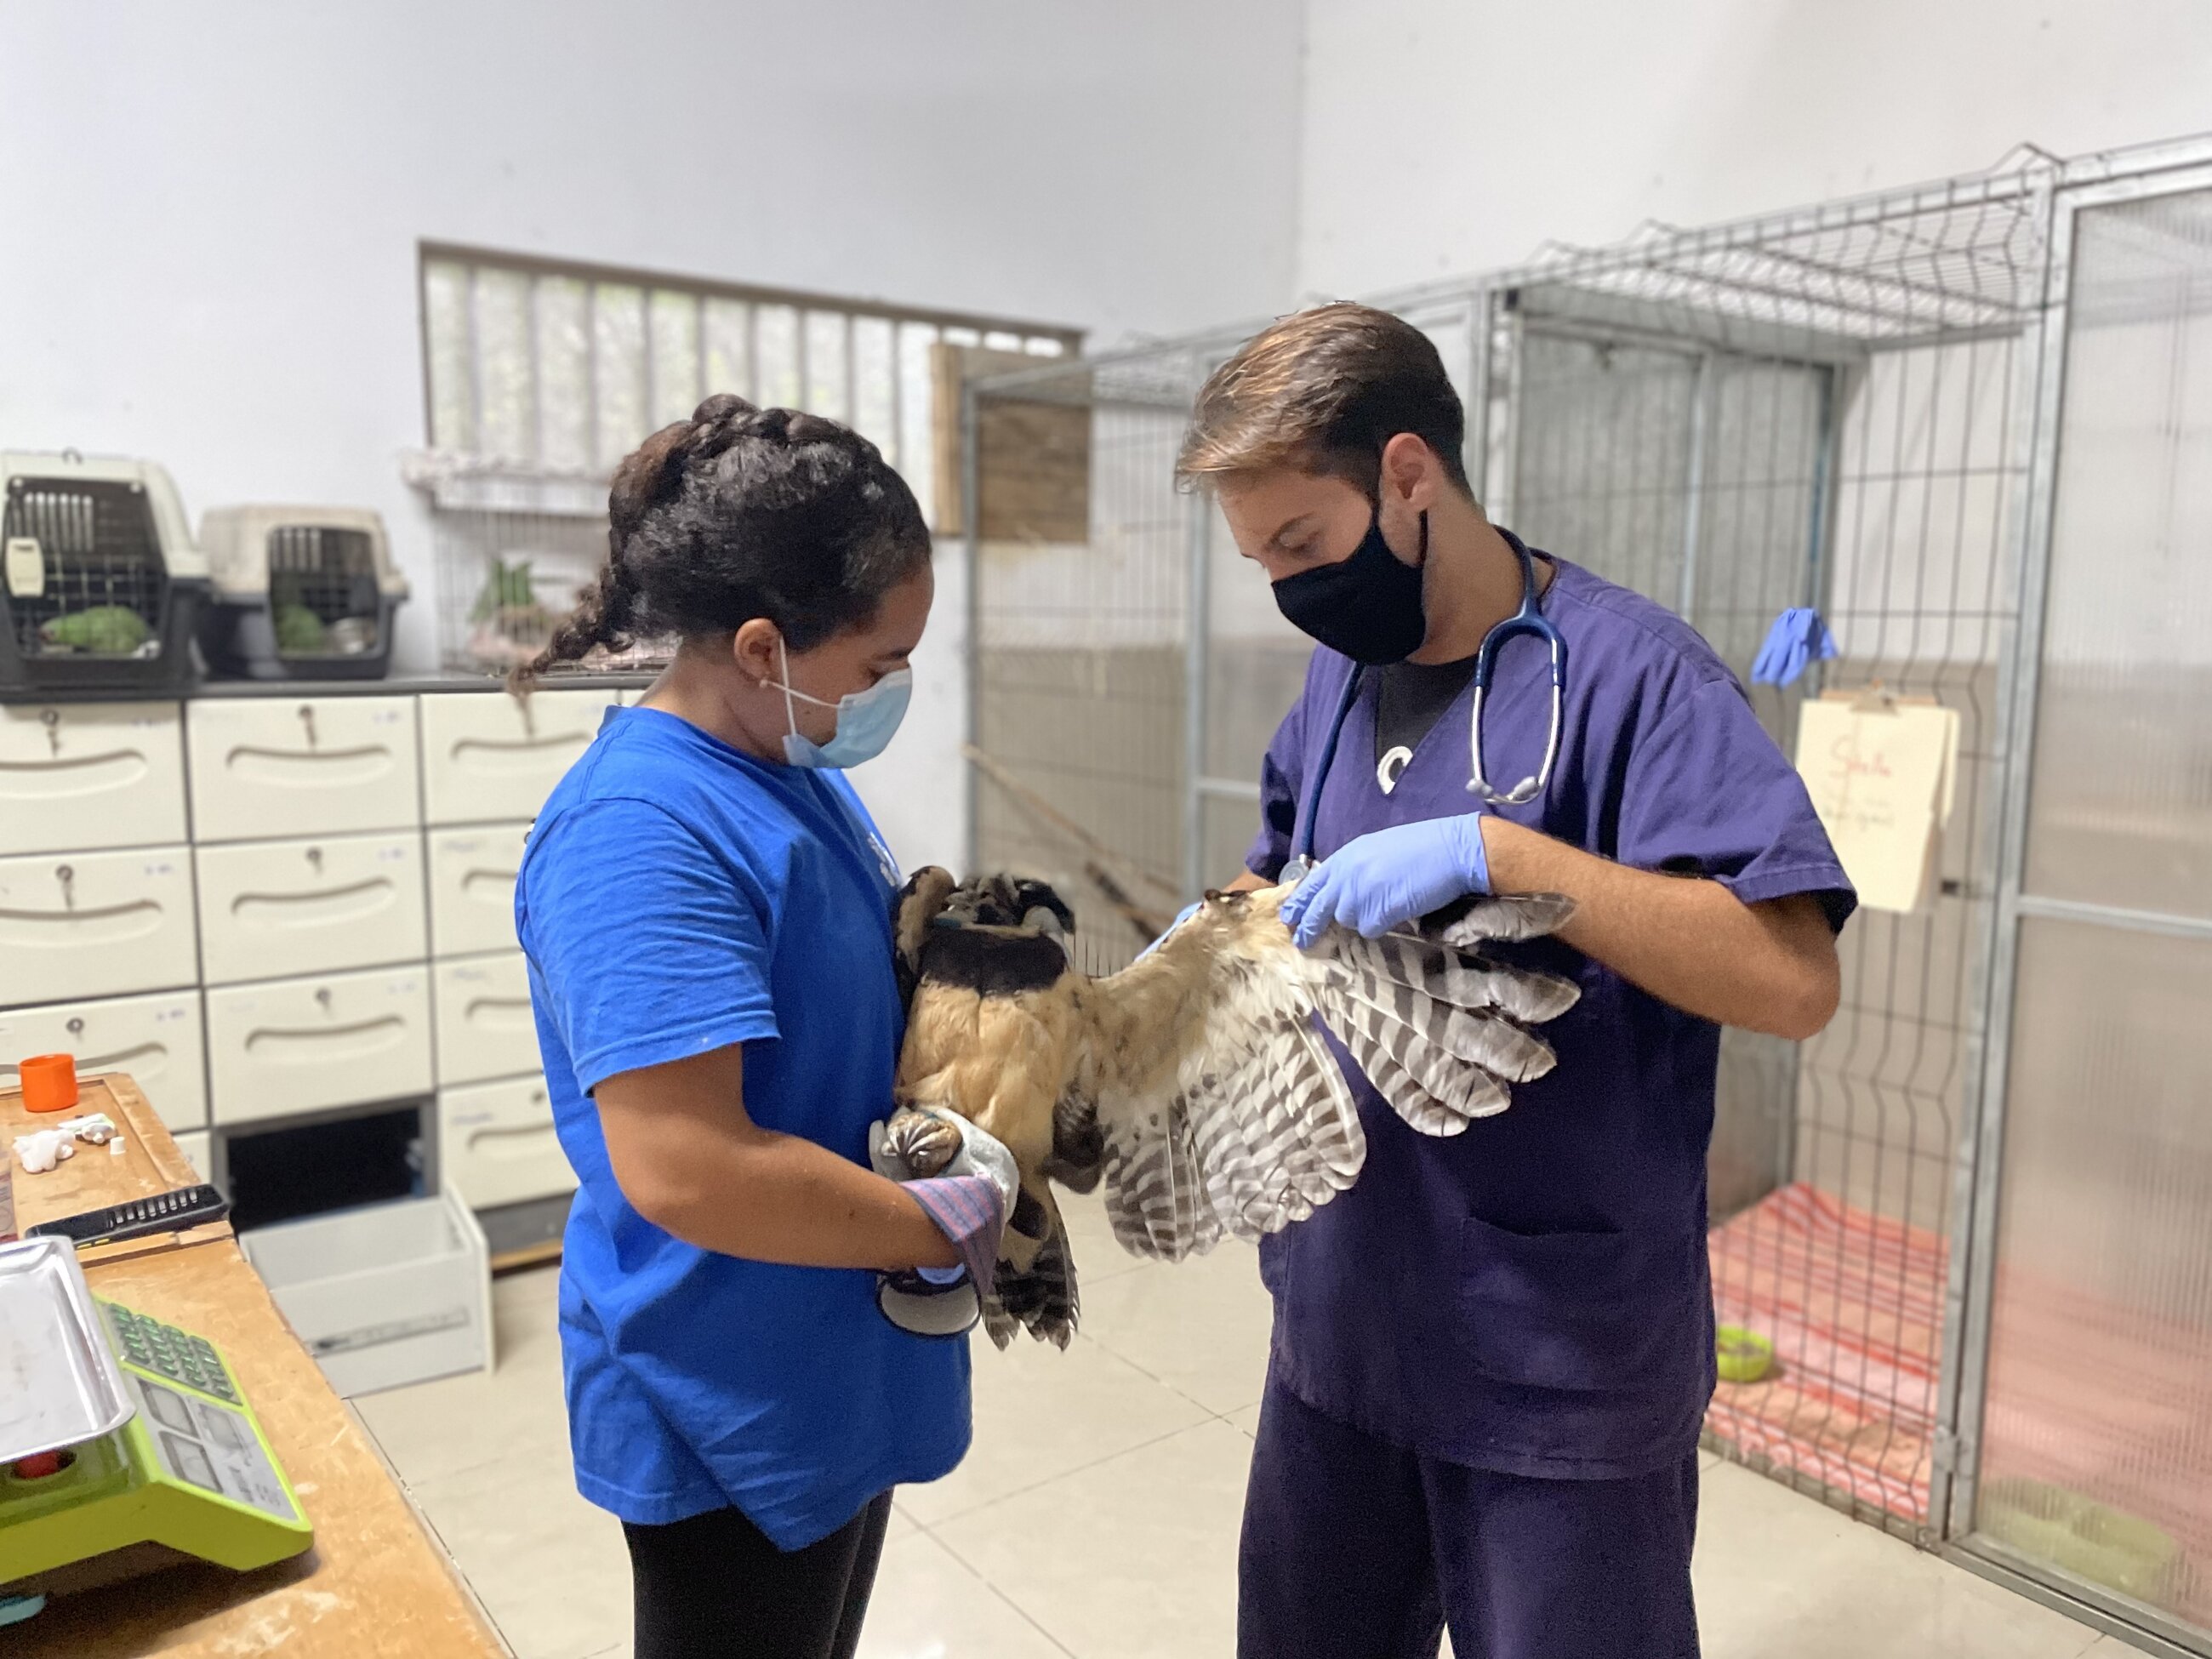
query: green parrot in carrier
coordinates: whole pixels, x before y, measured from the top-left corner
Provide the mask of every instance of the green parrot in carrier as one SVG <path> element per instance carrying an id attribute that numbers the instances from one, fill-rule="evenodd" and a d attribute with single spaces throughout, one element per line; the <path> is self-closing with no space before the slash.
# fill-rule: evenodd
<path id="1" fill-rule="evenodd" d="M 150 637 L 148 624 L 134 610 L 123 605 L 104 605 L 52 618 L 40 625 L 39 634 L 43 645 L 99 655 L 129 656 L 137 653 Z"/>
<path id="2" fill-rule="evenodd" d="M 328 637 L 325 624 L 313 609 L 297 603 L 279 606 L 274 619 L 274 632 L 278 652 L 287 656 L 313 656 L 324 654 Z"/>

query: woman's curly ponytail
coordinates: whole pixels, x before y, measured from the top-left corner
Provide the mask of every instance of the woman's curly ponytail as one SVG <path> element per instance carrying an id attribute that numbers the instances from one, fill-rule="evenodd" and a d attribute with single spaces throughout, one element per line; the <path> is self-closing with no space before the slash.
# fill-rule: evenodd
<path id="1" fill-rule="evenodd" d="M 726 635 L 755 617 L 773 621 L 795 651 L 872 619 L 884 594 L 928 563 L 931 538 L 911 491 L 872 443 L 841 423 L 787 408 L 761 409 L 731 393 L 708 397 L 689 418 L 656 431 L 617 467 L 609 495 L 610 555 L 597 580 L 538 657 L 509 678 L 518 690 L 555 665 L 582 659 L 597 647 L 620 651 L 639 637 L 672 634 L 689 638 Z"/>

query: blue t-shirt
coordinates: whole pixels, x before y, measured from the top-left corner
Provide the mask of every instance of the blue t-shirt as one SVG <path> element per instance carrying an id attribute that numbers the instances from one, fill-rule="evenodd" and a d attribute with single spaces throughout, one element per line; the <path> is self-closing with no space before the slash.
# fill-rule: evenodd
<path id="1" fill-rule="evenodd" d="M 1262 1272 L 1278 1301 L 1272 1374 L 1310 1407 L 1393 1443 L 1451 1461 L 1526 1476 L 1613 1478 L 1649 1472 L 1692 1450 L 1714 1380 L 1714 1334 L 1705 1242 L 1705 1157 L 1713 1122 L 1719 1027 L 1663 1003 L 1557 939 L 1486 951 L 1576 979 L 1579 1004 L 1541 1030 L 1559 1062 L 1546 1078 L 1514 1086 L 1511 1109 L 1443 1140 L 1416 1133 L 1383 1104 L 1340 1049 L 1369 1136 L 1368 1162 L 1351 1191 L 1261 1247 Z M 1759 724 L 1733 674 L 1694 629 L 1651 601 L 1560 559 L 1541 607 L 1569 647 L 1560 746 L 1548 788 L 1500 815 L 1623 865 L 1712 878 L 1747 903 L 1809 893 L 1839 927 L 1856 900 L 1797 775 Z M 1311 850 L 1322 858 L 1358 836 L 1395 824 L 1469 812 L 1469 690 L 1426 733 L 1388 795 L 1376 780 L 1374 676 L 1348 712 L 1316 810 Z M 1298 842 L 1304 797 L 1353 665 L 1325 647 L 1313 654 L 1304 691 L 1275 736 L 1262 768 L 1263 827 L 1247 863 L 1273 879 Z M 1492 780 L 1537 773 L 1551 713 L 1547 653 L 1526 640 L 1502 650 L 1483 711 L 1485 760 Z"/>
<path id="2" fill-rule="evenodd" d="M 782 1549 L 799 1548 L 834 1531 L 890 1486 L 940 1478 L 964 1455 L 970 1430 L 967 1345 L 902 1334 L 878 1311 L 872 1273 L 761 1263 L 701 1249 L 641 1218 L 615 1181 L 591 1090 L 611 1075 L 743 1043 L 744 1109 L 762 1127 L 803 1137 L 865 1164 L 867 1126 L 888 1112 L 903 1017 L 894 980 L 889 912 L 897 868 L 842 775 L 763 763 L 658 709 L 618 708 L 551 795 L 532 831 L 517 889 L 516 914 L 558 1137 L 580 1181 L 566 1231 L 559 1310 L 572 1443 L 579 1491 L 627 1522 L 662 1524 L 733 1504 Z"/>

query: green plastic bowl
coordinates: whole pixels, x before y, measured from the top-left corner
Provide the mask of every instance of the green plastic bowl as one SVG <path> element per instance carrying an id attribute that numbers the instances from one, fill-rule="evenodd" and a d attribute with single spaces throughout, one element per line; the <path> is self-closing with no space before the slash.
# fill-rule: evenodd
<path id="1" fill-rule="evenodd" d="M 1741 1383 L 1755 1382 L 1764 1378 L 1771 1369 L 1775 1352 L 1771 1340 L 1739 1326 L 1720 1325 L 1717 1332 L 1717 1364 L 1718 1376 L 1722 1381 Z"/>
<path id="2" fill-rule="evenodd" d="M 2015 1476 L 1990 1482 L 1983 1490 L 1976 1513 L 1979 1530 L 2021 1554 L 2055 1565 L 2078 1577 L 2147 1602 L 2161 1603 L 2182 1555 L 2179 1542 L 2156 1524 L 2053 1483 Z"/>

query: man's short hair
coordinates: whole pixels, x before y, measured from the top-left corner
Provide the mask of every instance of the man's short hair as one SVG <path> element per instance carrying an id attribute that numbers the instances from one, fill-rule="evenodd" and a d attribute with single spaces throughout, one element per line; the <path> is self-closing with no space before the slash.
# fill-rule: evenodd
<path id="1" fill-rule="evenodd" d="M 1472 497 L 1463 459 L 1465 415 L 1434 343 L 1417 328 L 1389 313 L 1352 302 L 1336 302 L 1288 315 L 1249 341 L 1210 377 L 1198 396 L 1178 458 L 1177 476 L 1182 481 L 1211 483 L 1283 468 L 1345 478 L 1375 500 L 1379 495 L 1382 450 L 1399 433 L 1413 433 L 1436 452 L 1451 481 Z"/>

